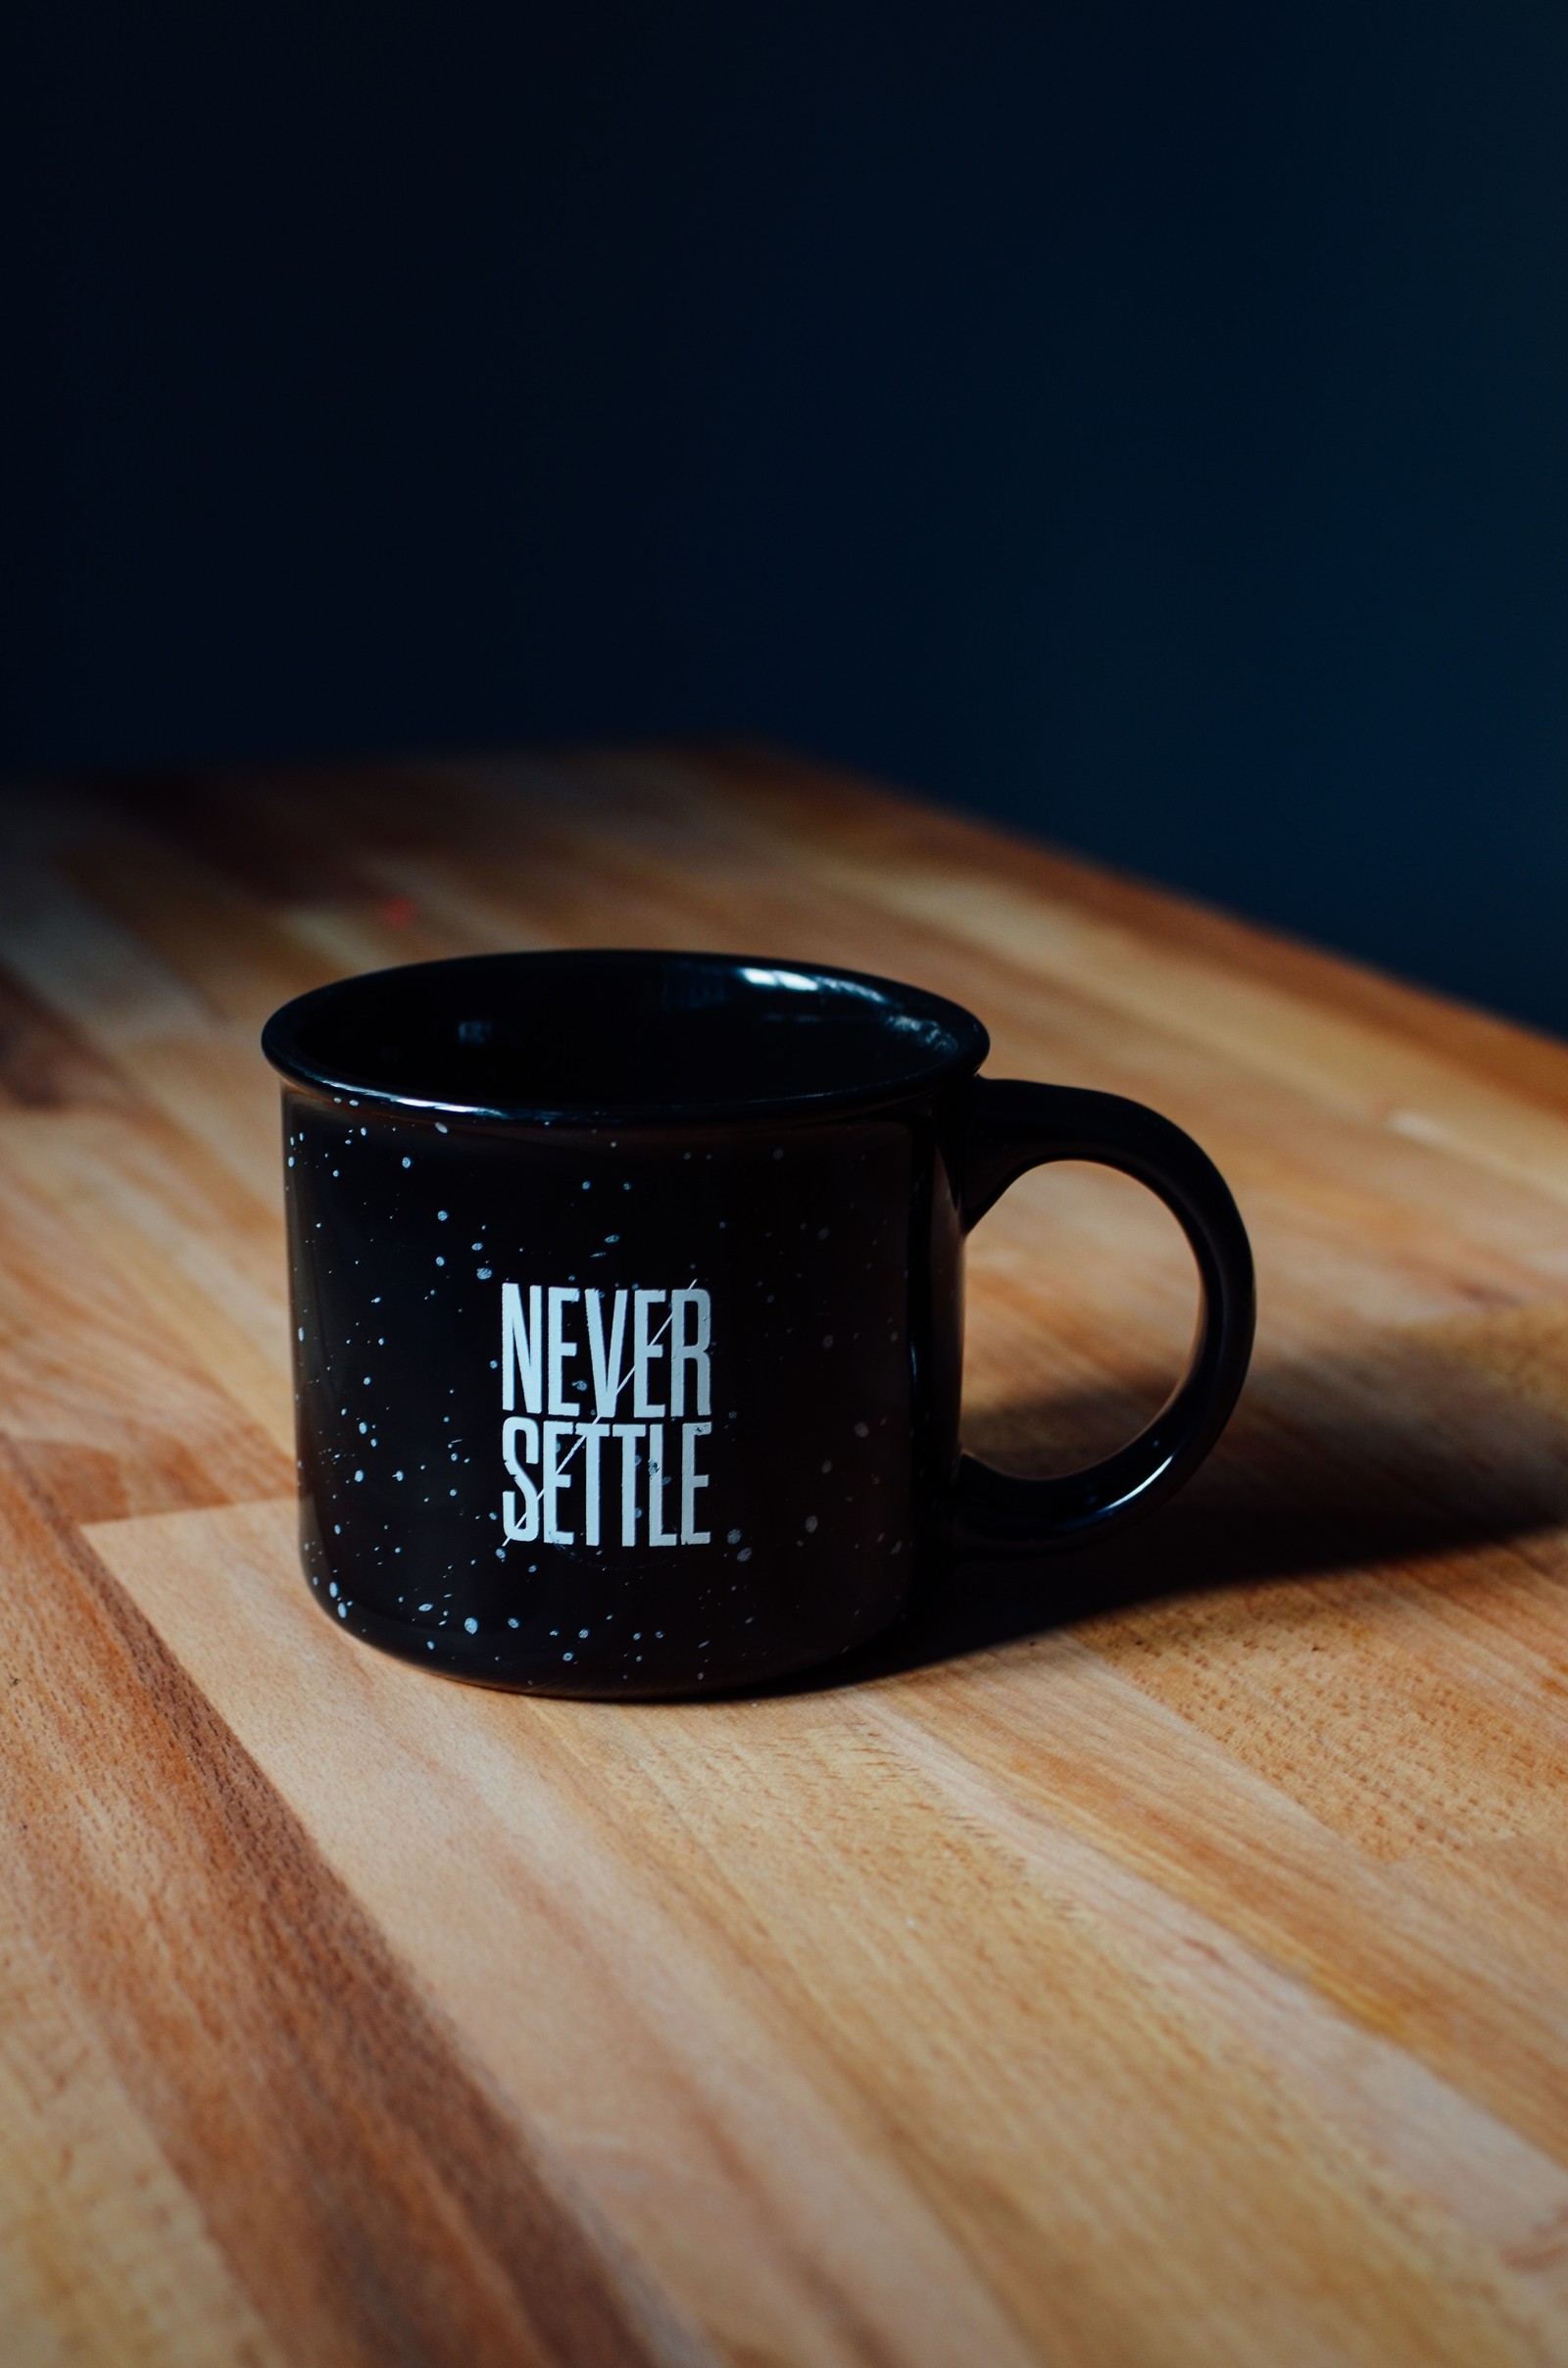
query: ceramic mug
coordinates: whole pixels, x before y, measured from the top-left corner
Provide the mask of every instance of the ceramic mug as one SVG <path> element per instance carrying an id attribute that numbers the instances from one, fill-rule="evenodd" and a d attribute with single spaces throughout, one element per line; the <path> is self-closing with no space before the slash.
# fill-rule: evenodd
<path id="1" fill-rule="evenodd" d="M 1242 1387 L 1254 1325 L 1251 1258 L 1235 1202 L 1206 1155 L 1165 1118 L 1109 1094 L 979 1077 L 989 1038 L 967 1010 L 911 986 L 816 964 L 728 956 L 598 950 L 466 958 L 346 979 L 293 1001 L 268 1021 L 263 1048 L 282 1076 L 303 1565 L 322 1607 L 354 1635 L 446 1674 L 495 1686 L 616 1698 L 709 1692 L 777 1677 L 842 1653 L 896 1619 L 917 1581 L 956 1552 L 1033 1554 L 1102 1537 L 1169 1497 L 1213 1446 Z M 1202 1312 L 1189 1373 L 1146 1431 L 1108 1459 L 1062 1479 L 1015 1479 L 959 1453 L 963 1236 L 1026 1168 L 1068 1158 L 1123 1169 L 1157 1193 L 1182 1223 L 1200 1267 Z"/>

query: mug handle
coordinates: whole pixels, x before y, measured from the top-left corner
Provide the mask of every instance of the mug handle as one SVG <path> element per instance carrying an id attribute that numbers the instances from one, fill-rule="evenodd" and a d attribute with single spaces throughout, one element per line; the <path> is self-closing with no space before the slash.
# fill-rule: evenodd
<path id="1" fill-rule="evenodd" d="M 1155 1418 L 1130 1443 L 1101 1462 L 1065 1476 L 1035 1479 L 1007 1475 L 970 1455 L 961 1455 L 951 1501 L 950 1531 L 954 1548 L 966 1554 L 1032 1554 L 1071 1547 L 1106 1536 L 1166 1500 L 1190 1477 L 1217 1440 L 1237 1401 L 1250 1361 L 1255 1316 L 1253 1265 L 1248 1237 L 1231 1192 L 1207 1156 L 1184 1131 L 1139 1103 L 1093 1091 L 981 1077 L 973 1080 L 967 1144 L 959 1159 L 960 1218 L 966 1234 L 1018 1176 L 1049 1161 L 1075 1160 L 1104 1164 L 1134 1177 L 1160 1198 L 1182 1225 L 1198 1264 L 1202 1294 L 1197 1335 L 1187 1372 Z"/>

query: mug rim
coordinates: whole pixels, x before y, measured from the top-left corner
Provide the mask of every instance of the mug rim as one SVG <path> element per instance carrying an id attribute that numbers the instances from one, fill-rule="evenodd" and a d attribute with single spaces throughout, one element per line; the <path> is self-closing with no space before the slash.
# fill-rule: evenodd
<path id="1" fill-rule="evenodd" d="M 991 1049 L 986 1027 L 967 1008 L 935 993 L 887 976 L 808 960 L 669 948 L 578 947 L 566 949 L 502 951 L 392 965 L 336 979 L 290 1000 L 271 1013 L 261 1034 L 263 1054 L 285 1081 L 304 1090 L 390 1111 L 480 1123 L 551 1127 L 660 1126 L 690 1122 L 737 1124 L 869 1110 L 920 1099 L 942 1085 L 976 1072 Z M 695 963 L 760 975 L 748 984 L 821 982 L 895 1006 L 897 1015 L 936 1024 L 951 1040 L 941 1052 L 927 1046 L 906 1072 L 804 1092 L 578 1103 L 447 1098 L 393 1085 L 346 1061 L 304 1049 L 300 1032 L 334 1007 L 395 978 L 462 972 L 635 968 L 658 971 Z"/>

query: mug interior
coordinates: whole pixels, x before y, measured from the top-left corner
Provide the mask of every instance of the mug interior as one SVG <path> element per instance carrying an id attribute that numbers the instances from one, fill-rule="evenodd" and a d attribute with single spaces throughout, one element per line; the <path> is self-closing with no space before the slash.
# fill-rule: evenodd
<path id="1" fill-rule="evenodd" d="M 296 1083 L 398 1106 L 510 1119 L 603 1121 L 639 1115 L 748 1114 L 882 1102 L 979 1066 L 989 1047 L 981 1023 L 959 1006 L 899 982 L 835 968 L 737 956 L 587 950 L 549 954 L 507 954 L 406 966 L 337 982 L 285 1005 L 268 1023 L 262 1045 L 272 1064 Z"/>

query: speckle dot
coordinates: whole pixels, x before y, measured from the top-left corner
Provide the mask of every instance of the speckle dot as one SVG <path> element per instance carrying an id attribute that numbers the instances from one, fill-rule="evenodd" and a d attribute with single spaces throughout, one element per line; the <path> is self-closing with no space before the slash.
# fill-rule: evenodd
<path id="1" fill-rule="evenodd" d="M 733 1528 L 727 1534 L 727 1544 L 736 1545 L 740 1543 L 743 1532 L 738 1528 Z"/>
<path id="2" fill-rule="evenodd" d="M 591 1632 L 587 1628 L 583 1628 L 578 1631 L 580 1640 L 586 1640 Z"/>
<path id="3" fill-rule="evenodd" d="M 749 1547 L 744 1547 L 739 1550 L 736 1557 L 737 1561 L 743 1563 L 751 1560 L 753 1550 Z"/>

